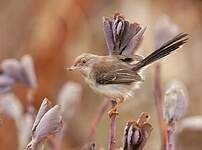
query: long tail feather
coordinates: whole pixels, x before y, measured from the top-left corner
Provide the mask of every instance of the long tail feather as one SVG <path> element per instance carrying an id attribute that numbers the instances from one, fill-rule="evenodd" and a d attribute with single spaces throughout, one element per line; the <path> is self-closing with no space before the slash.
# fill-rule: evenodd
<path id="1" fill-rule="evenodd" d="M 173 51 L 174 51 L 179 48 L 185 43 L 187 42 L 188 38 L 184 38 L 188 36 L 189 35 L 185 33 L 181 33 L 179 34 L 172 39 L 165 43 L 158 49 L 156 50 L 148 56 L 141 61 L 134 65 L 133 70 L 136 71 L 162 58 L 168 55 Z"/>

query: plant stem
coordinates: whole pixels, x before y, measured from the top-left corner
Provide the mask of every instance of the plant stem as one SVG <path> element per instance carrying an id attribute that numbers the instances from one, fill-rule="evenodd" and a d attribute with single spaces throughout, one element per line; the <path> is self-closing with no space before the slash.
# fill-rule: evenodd
<path id="1" fill-rule="evenodd" d="M 161 80 L 160 74 L 161 74 L 160 70 L 161 72 L 160 64 L 157 64 L 155 70 L 155 75 L 154 92 L 154 96 L 156 109 L 159 122 L 160 126 L 160 130 L 161 134 L 162 145 L 161 149 L 163 150 L 167 150 L 168 146 L 168 140 L 167 131 L 167 127 L 165 122 L 163 118 L 163 106 L 162 91 L 160 82 Z"/>
<path id="2" fill-rule="evenodd" d="M 175 141 L 176 141 L 175 137 L 176 139 L 175 134 L 175 124 L 169 124 L 167 129 L 168 141 L 168 147 L 167 145 L 168 149 L 169 150 L 175 150 Z"/>
<path id="3" fill-rule="evenodd" d="M 118 115 L 115 114 L 111 116 L 110 121 L 111 119 L 110 126 L 110 131 L 109 144 L 109 148 L 107 149 L 111 150 L 115 150 L 116 148 L 116 116 Z M 116 101 L 112 100 L 112 108 L 116 105 Z"/>

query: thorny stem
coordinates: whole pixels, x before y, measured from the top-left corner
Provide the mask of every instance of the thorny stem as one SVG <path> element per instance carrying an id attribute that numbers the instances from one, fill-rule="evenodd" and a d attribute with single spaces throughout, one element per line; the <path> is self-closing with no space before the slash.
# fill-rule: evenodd
<path id="1" fill-rule="evenodd" d="M 115 114 L 111 116 L 110 121 L 111 119 L 110 126 L 110 131 L 109 144 L 109 148 L 107 149 L 111 150 L 115 150 L 116 148 L 116 116 L 118 115 Z M 113 100 L 111 101 L 112 103 L 112 109 L 117 103 L 117 102 Z"/>
<path id="2" fill-rule="evenodd" d="M 100 120 L 104 114 L 104 113 L 107 109 L 110 101 L 109 99 L 104 99 L 98 109 L 91 123 L 88 134 L 88 142 L 91 143 L 93 139 L 95 132 L 96 129 L 98 124 L 99 124 Z"/>
<path id="3" fill-rule="evenodd" d="M 161 78 L 160 76 L 161 72 L 159 71 L 161 71 L 160 64 L 157 64 L 155 70 L 155 77 L 154 92 L 154 96 L 156 109 L 157 113 L 160 126 L 160 130 L 161 134 L 162 145 L 161 149 L 163 150 L 167 150 L 168 148 L 168 143 L 167 128 L 166 124 L 163 118 L 163 106 L 162 91 L 160 82 Z"/>

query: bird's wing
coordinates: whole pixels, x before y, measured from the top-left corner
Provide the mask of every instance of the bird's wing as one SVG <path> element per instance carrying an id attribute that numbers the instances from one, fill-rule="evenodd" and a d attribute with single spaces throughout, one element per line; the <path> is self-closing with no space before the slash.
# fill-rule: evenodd
<path id="1" fill-rule="evenodd" d="M 141 81 L 142 79 L 140 75 L 136 72 L 132 71 L 130 66 L 124 63 L 117 61 L 118 62 L 110 63 L 102 63 L 101 65 L 97 65 L 95 66 L 96 68 L 94 72 L 93 73 L 95 79 L 97 83 L 102 84 L 130 84 L 134 82 Z"/>
<path id="2" fill-rule="evenodd" d="M 121 55 L 115 55 L 113 56 L 120 60 L 126 63 L 131 64 L 135 62 L 137 63 L 138 62 L 143 60 L 143 57 L 139 55 L 133 55 L 129 56 Z"/>
<path id="3" fill-rule="evenodd" d="M 135 23 L 131 23 L 124 18 L 123 16 L 118 13 L 117 12 L 114 16 L 114 18 L 110 18 L 104 17 L 103 20 L 103 27 L 105 38 L 107 45 L 108 50 L 110 55 L 123 55 L 128 56 L 133 55 L 135 51 L 139 46 L 142 40 L 144 32 L 146 28 L 142 29 L 139 24 Z"/>

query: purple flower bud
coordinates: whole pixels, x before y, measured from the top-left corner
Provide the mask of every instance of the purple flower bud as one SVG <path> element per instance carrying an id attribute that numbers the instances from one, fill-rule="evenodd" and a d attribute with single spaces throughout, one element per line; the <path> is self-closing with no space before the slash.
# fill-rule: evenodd
<path id="1" fill-rule="evenodd" d="M 126 47 L 122 54 L 126 56 L 130 56 L 131 54 L 135 54 L 134 53 L 139 47 L 143 39 L 143 35 L 146 29 L 146 27 L 142 29 L 131 39 L 131 40 Z"/>
<path id="2" fill-rule="evenodd" d="M 54 134 L 58 132 L 62 129 L 62 119 L 60 114 L 60 110 L 61 110 L 60 106 L 56 105 L 53 107 L 46 113 L 44 115 L 41 119 L 38 125 L 37 125 L 36 129 L 33 134 L 33 137 L 40 141 L 45 138 L 46 138 L 50 135 Z"/>
<path id="3" fill-rule="evenodd" d="M 64 84 L 58 95 L 58 99 L 57 97 L 58 103 L 61 107 L 61 112 L 64 118 L 67 120 L 71 118 L 76 110 L 76 108 L 80 100 L 81 100 L 82 88 L 80 84 L 73 82 L 68 82 Z"/>
<path id="4" fill-rule="evenodd" d="M 2 72 L 6 75 L 14 79 L 15 80 L 19 81 L 23 80 L 22 74 L 22 70 L 23 70 L 21 65 L 20 62 L 15 59 L 5 59 L 1 64 Z"/>
<path id="5" fill-rule="evenodd" d="M 45 98 L 42 103 L 40 107 L 36 117 L 32 128 L 32 132 L 34 132 L 41 119 L 47 111 L 51 108 L 50 103 L 50 101 L 46 98 Z"/>
<path id="6" fill-rule="evenodd" d="M 39 111 L 40 111 L 37 115 L 36 119 L 37 119 L 34 124 L 32 129 L 34 129 L 32 132 L 32 138 L 31 142 L 27 145 L 27 149 L 30 150 L 36 150 L 42 142 L 46 139 L 51 135 L 55 134 L 61 131 L 62 127 L 63 127 L 62 122 L 61 112 L 61 108 L 59 105 L 55 105 L 55 106 L 51 108 L 46 112 L 47 108 L 49 107 L 47 99 L 45 99 L 42 104 Z"/>
<path id="7" fill-rule="evenodd" d="M 154 37 L 155 41 L 155 47 L 156 49 L 160 47 L 163 43 L 167 41 L 172 37 L 176 35 L 179 31 L 178 26 L 172 22 L 171 18 L 168 16 L 164 15 L 160 17 L 156 23 L 155 28 L 155 33 Z"/>
<path id="8" fill-rule="evenodd" d="M 24 75 L 24 83 L 28 86 L 32 88 L 36 88 L 37 84 L 36 76 L 34 66 L 32 57 L 29 55 L 24 55 L 21 59 L 21 64 L 23 69 Z"/>
<path id="9" fill-rule="evenodd" d="M 108 50 L 110 55 L 112 54 L 114 47 L 113 32 L 111 27 L 112 25 L 112 23 L 110 19 L 111 18 L 103 17 L 103 29 L 105 37 L 105 38 L 107 45 Z"/>
<path id="10" fill-rule="evenodd" d="M 174 123 L 182 118 L 186 111 L 188 103 L 188 100 L 187 91 L 185 87 L 181 82 L 177 81 L 172 81 L 168 87 L 166 91 L 165 97 L 164 100 L 164 118 L 168 124 L 170 124 Z"/>
<path id="11" fill-rule="evenodd" d="M 9 92 L 11 89 L 14 83 L 15 83 L 13 79 L 10 77 L 3 74 L 1 75 L 0 76 L 0 94 Z"/>
<path id="12" fill-rule="evenodd" d="M 12 78 L 12 79 L 17 81 L 31 88 L 36 88 L 37 85 L 35 73 L 33 63 L 33 61 L 31 57 L 32 56 L 26 55 L 22 57 L 21 62 L 15 59 L 8 59 L 4 60 L 1 64 L 1 68 L 3 73 L 4 74 Z"/>
<path id="13" fill-rule="evenodd" d="M 113 18 L 108 18 L 104 17 L 103 22 L 103 27 L 106 41 L 109 53 L 110 55 L 112 54 L 121 55 L 132 56 L 139 46 L 142 40 L 143 34 L 145 29 L 141 30 L 141 27 L 136 23 L 131 23 L 124 18 L 123 16 L 118 13 L 116 13 Z"/>

